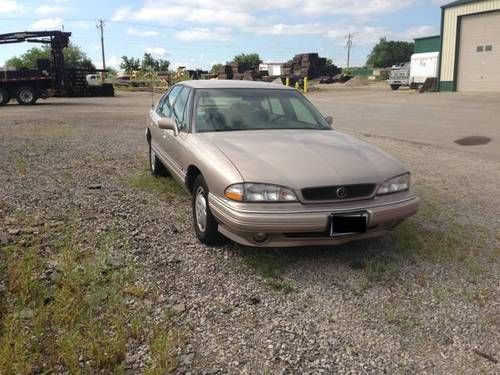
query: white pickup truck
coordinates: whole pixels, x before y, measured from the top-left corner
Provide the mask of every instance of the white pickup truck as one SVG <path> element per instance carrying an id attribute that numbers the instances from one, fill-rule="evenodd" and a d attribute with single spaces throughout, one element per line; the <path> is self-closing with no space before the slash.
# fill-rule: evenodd
<path id="1" fill-rule="evenodd" d="M 397 90 L 401 87 L 409 87 L 416 90 L 418 87 L 423 85 L 428 78 L 437 78 L 439 62 L 439 52 L 430 52 L 428 53 L 423 53 L 413 54 L 411 57 L 411 62 L 406 63 L 398 67 L 394 67 L 391 71 L 389 79 L 389 84 L 393 90 Z"/>

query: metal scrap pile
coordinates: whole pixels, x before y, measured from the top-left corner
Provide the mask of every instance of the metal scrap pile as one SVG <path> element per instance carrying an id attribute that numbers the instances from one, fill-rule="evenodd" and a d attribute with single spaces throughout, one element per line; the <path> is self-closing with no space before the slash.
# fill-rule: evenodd
<path id="1" fill-rule="evenodd" d="M 307 53 L 305 54 L 298 54 L 290 61 L 284 65 L 283 71 L 284 75 L 293 78 L 301 78 L 308 77 L 310 80 L 324 76 L 333 76 L 340 73 L 342 70 L 333 64 L 327 65 L 327 59 L 319 57 L 318 53 Z"/>

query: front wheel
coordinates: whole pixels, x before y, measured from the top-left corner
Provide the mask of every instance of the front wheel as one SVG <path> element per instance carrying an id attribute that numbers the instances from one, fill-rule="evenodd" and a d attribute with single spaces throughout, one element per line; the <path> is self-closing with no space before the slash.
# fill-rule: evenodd
<path id="1" fill-rule="evenodd" d="M 222 236 L 218 231 L 218 224 L 211 212 L 208 201 L 208 197 L 209 191 L 205 181 L 202 175 L 199 175 L 196 179 L 194 183 L 192 198 L 192 203 L 193 219 L 195 231 L 198 238 L 203 244 L 210 245 L 219 244 L 222 240 Z"/>
<path id="2" fill-rule="evenodd" d="M 391 89 L 394 90 L 394 91 L 399 89 L 400 87 L 400 85 L 395 84 L 391 84 Z"/>
<path id="3" fill-rule="evenodd" d="M 34 105 L 38 98 L 36 91 L 31 87 L 21 87 L 17 92 L 16 98 L 17 102 L 21 105 Z"/>

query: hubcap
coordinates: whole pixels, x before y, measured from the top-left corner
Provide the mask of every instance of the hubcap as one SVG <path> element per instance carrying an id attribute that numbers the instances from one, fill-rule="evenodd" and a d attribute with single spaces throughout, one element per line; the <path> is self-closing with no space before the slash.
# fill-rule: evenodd
<path id="1" fill-rule="evenodd" d="M 154 172 L 155 168 L 156 157 L 154 152 L 151 147 L 150 150 L 150 158 L 151 168 Z"/>
<path id="2" fill-rule="evenodd" d="M 20 94 L 20 97 L 23 102 L 30 102 L 33 98 L 33 93 L 29 90 L 22 90 Z"/>
<path id="3" fill-rule="evenodd" d="M 1 91 L 0 92 L 0 103 L 2 103 L 4 99 L 4 97 Z"/>
<path id="4" fill-rule="evenodd" d="M 201 232 L 205 232 L 207 224 L 207 204 L 203 189 L 202 187 L 199 187 L 196 192 L 195 205 L 196 225 L 197 223 L 198 228 Z"/>

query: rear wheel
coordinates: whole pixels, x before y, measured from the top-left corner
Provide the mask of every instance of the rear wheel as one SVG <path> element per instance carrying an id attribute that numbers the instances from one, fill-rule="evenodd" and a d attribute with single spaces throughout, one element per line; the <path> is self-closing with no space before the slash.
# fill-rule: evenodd
<path id="1" fill-rule="evenodd" d="M 21 105 L 34 105 L 38 98 L 36 91 L 31 87 L 22 87 L 17 91 L 16 98 L 17 102 Z"/>
<path id="2" fill-rule="evenodd" d="M 205 181 L 202 175 L 199 175 L 196 179 L 194 183 L 192 198 L 192 203 L 193 219 L 195 231 L 198 238 L 203 244 L 209 245 L 213 245 L 221 243 L 223 238 L 221 234 L 218 231 L 218 224 L 211 212 L 209 205 L 208 198 L 209 191 Z"/>
<path id="3" fill-rule="evenodd" d="M 10 101 L 10 97 L 8 93 L 5 89 L 1 88 L 0 89 L 0 106 L 2 106 L 6 104 Z"/>
<path id="4" fill-rule="evenodd" d="M 165 176 L 169 175 L 167 170 L 155 153 L 151 146 L 151 143 L 149 143 L 149 155 L 150 167 L 150 171 L 153 176 Z"/>
<path id="5" fill-rule="evenodd" d="M 393 89 L 394 91 L 399 89 L 400 87 L 400 85 L 394 84 L 392 84 L 391 87 L 392 91 Z"/>

